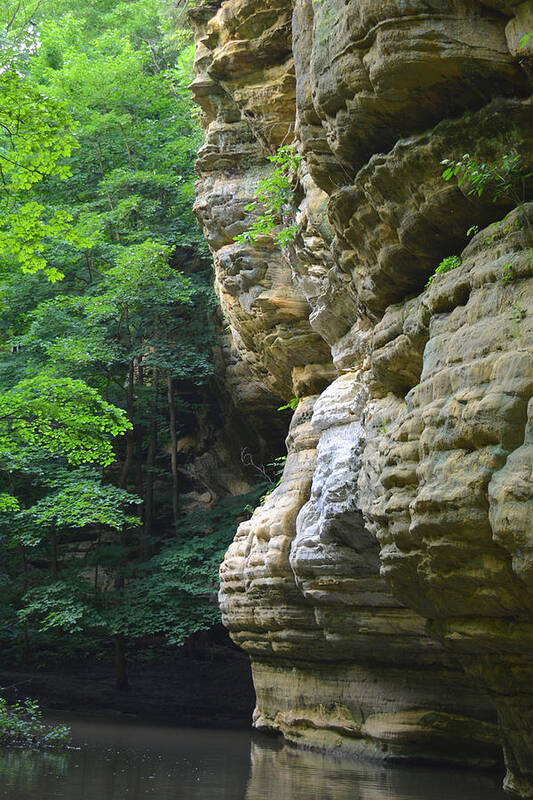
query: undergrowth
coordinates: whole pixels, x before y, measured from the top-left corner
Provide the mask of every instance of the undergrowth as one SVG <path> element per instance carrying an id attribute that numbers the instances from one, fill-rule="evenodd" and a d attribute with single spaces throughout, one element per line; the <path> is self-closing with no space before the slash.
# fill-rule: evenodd
<path id="1" fill-rule="evenodd" d="M 0 744 L 4 745 L 45 748 L 65 746 L 69 742 L 70 730 L 67 725 L 50 725 L 44 722 L 41 710 L 36 700 L 28 699 L 9 705 L 5 699 L 0 697 Z"/>

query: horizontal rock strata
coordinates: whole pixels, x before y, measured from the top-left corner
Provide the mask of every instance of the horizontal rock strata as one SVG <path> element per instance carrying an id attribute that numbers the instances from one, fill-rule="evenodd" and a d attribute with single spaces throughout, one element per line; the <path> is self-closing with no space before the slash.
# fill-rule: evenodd
<path id="1" fill-rule="evenodd" d="M 524 45 L 533 3 L 501 0 L 378 0 L 294 0 L 228 0 L 196 9 L 197 76 L 192 86 L 202 110 L 207 136 L 198 161 L 197 212 L 214 255 L 216 288 L 228 326 L 223 345 L 227 384 L 238 405 L 266 415 L 281 401 L 300 398 L 287 439 L 288 455 L 282 482 L 240 528 L 221 568 L 221 607 L 232 638 L 250 654 L 257 696 L 256 727 L 277 729 L 294 743 L 387 759 L 442 760 L 458 763 L 496 764 L 503 746 L 509 789 L 533 797 L 533 219 L 531 178 L 490 180 L 481 195 L 471 193 L 472 184 L 442 181 L 443 159 L 461 159 L 465 153 L 503 174 L 509 159 L 517 156 L 523 176 L 533 172 L 532 40 Z M 234 238 L 249 229 L 256 212 L 249 207 L 259 181 L 273 168 L 267 157 L 291 141 L 301 156 L 293 207 L 279 223 L 296 225 L 296 237 L 282 249 L 271 234 L 244 244 Z M 428 280 L 443 259 L 454 256 L 456 268 Z"/>

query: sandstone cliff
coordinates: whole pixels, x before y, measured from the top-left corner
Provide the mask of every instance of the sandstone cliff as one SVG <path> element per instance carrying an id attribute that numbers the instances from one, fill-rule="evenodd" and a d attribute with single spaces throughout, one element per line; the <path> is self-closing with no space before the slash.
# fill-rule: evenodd
<path id="1" fill-rule="evenodd" d="M 511 152 L 521 154 L 523 174 L 533 172 L 532 42 L 521 48 L 520 37 L 533 27 L 533 3 L 508 0 L 294 0 L 230 0 L 199 5 L 194 12 L 197 43 L 195 95 L 202 110 L 207 135 L 198 161 L 197 212 L 214 255 L 216 287 L 228 328 L 225 346 L 226 384 L 240 407 L 270 414 L 277 401 L 300 397 L 287 440 L 288 456 L 282 483 L 240 528 L 222 567 L 221 603 L 225 622 L 235 640 L 251 655 L 257 698 L 255 725 L 280 730 L 292 742 L 390 759 L 435 759 L 474 764 L 496 764 L 503 744 L 509 789 L 533 797 L 533 264 L 532 249 L 533 207 L 508 193 L 468 195 L 469 183 L 443 182 L 441 160 L 470 153 L 492 165 Z M 292 141 L 301 155 L 295 202 L 296 238 L 281 249 L 270 234 L 245 244 L 234 241 L 254 220 L 248 206 L 259 181 L 272 169 L 267 156 Z M 460 266 L 427 282 L 442 258 L 458 256 Z M 527 201 L 533 185 L 527 178 L 519 188 Z"/>

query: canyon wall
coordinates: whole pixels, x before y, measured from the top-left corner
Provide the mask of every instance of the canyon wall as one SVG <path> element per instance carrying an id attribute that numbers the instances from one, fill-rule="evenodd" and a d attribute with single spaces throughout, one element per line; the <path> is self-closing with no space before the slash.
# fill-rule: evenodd
<path id="1" fill-rule="evenodd" d="M 244 411 L 274 422 L 272 408 L 298 397 L 287 440 L 288 455 L 282 481 L 238 531 L 221 568 L 221 608 L 232 638 L 250 654 L 257 697 L 254 725 L 280 731 L 292 742 L 356 755 L 483 765 L 497 764 L 503 746 L 507 788 L 533 797 L 533 226 L 532 179 L 492 181 L 479 196 L 468 182 L 442 181 L 443 159 L 459 159 L 466 153 L 490 166 L 518 156 L 522 176 L 533 172 L 532 43 L 521 39 L 533 26 L 533 3 L 508 0 L 277 0 L 228 0 L 198 5 L 192 13 L 196 31 L 196 77 L 192 85 L 205 124 L 205 142 L 199 154 L 196 211 L 214 256 L 215 285 L 227 326 L 222 347 L 227 391 Z M 249 241 L 235 241 L 254 222 L 253 193 L 274 167 L 268 157 L 288 143 L 299 152 L 292 206 L 279 225 L 295 225 L 295 235 L 281 248 L 272 230 Z M 451 255 L 459 266 L 428 281 L 441 261 Z"/>

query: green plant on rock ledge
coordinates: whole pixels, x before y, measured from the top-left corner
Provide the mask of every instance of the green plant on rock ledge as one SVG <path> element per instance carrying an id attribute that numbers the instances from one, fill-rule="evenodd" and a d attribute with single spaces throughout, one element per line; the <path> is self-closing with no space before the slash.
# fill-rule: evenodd
<path id="1" fill-rule="evenodd" d="M 287 404 L 281 406 L 277 409 L 278 411 L 289 410 L 289 409 L 295 411 L 298 406 L 300 398 L 296 397 L 294 397 L 289 400 Z"/>
<path id="2" fill-rule="evenodd" d="M 445 158 L 441 163 L 446 167 L 441 176 L 447 181 L 456 176 L 460 188 L 466 181 L 469 185 L 467 195 L 481 197 L 486 188 L 492 191 L 493 202 L 504 196 L 508 197 L 519 205 L 525 201 L 525 181 L 533 175 L 525 172 L 521 155 L 515 149 L 503 155 L 500 161 L 494 162 L 479 161 L 466 152 L 457 162 Z"/>
<path id="3" fill-rule="evenodd" d="M 527 199 L 527 180 L 533 177 L 533 172 L 527 172 L 521 154 L 513 147 L 499 159 L 492 162 L 479 160 L 466 153 L 458 160 L 445 159 L 440 163 L 445 166 L 442 176 L 446 182 L 456 177 L 459 188 L 466 182 L 466 195 L 480 198 L 486 189 L 491 193 L 493 202 L 503 199 L 514 203 L 517 213 L 514 208 L 499 222 L 494 222 L 488 227 L 495 232 L 485 237 L 485 243 L 490 246 L 499 235 L 515 232 L 522 232 L 525 244 L 530 252 L 533 241 L 533 229 L 525 206 Z M 437 269 L 435 274 L 453 269 L 461 263 L 456 255 L 443 260 Z M 516 277 L 512 264 L 505 263 L 501 271 L 501 280 L 510 281 Z M 479 225 L 471 225 L 466 232 L 467 237 L 479 233 Z M 432 275 L 427 283 L 426 288 L 432 283 Z"/>
<path id="4" fill-rule="evenodd" d="M 430 276 L 424 288 L 429 288 L 433 280 L 436 276 L 450 271 L 457 268 L 461 265 L 461 260 L 459 256 L 455 255 L 444 258 L 436 269 L 434 274 Z"/>
<path id="5" fill-rule="evenodd" d="M 263 505 L 269 495 L 281 484 L 287 458 L 287 454 L 274 459 L 268 466 L 274 470 L 275 478 L 271 485 L 263 495 L 262 494 L 259 500 L 259 504 Z"/>
<path id="6" fill-rule="evenodd" d="M 529 240 L 533 239 L 533 233 L 528 216 L 522 210 L 527 198 L 526 183 L 533 176 L 533 172 L 527 172 L 521 155 L 514 147 L 508 152 L 503 154 L 500 160 L 491 162 L 479 160 L 466 153 L 456 162 L 446 158 L 440 163 L 446 167 L 442 174 L 443 180 L 448 181 L 455 177 L 460 188 L 466 181 L 467 187 L 466 195 L 480 198 L 485 190 L 491 191 L 493 203 L 503 198 L 512 201 L 520 211 L 520 221 L 515 221 L 514 228 L 521 230 L 527 230 Z M 467 236 L 478 231 L 478 226 L 471 226 L 467 232 Z"/>
<path id="7" fill-rule="evenodd" d="M 293 200 L 296 187 L 296 175 L 302 156 L 297 153 L 295 144 L 281 146 L 276 153 L 267 159 L 274 164 L 274 170 L 266 177 L 260 181 L 254 195 L 254 201 L 245 207 L 246 211 L 253 212 L 260 203 L 266 211 L 257 217 L 249 229 L 238 236 L 234 237 L 234 241 L 242 244 L 255 242 L 258 236 L 271 234 L 273 230 L 282 223 L 284 213 L 293 208 Z M 298 225 L 290 225 L 276 232 L 274 236 L 275 241 L 282 247 L 287 245 L 295 238 Z"/>
<path id="8" fill-rule="evenodd" d="M 513 338 L 520 338 L 521 334 L 520 323 L 527 315 L 526 309 L 521 306 L 517 301 L 511 304 L 512 313 L 509 318 L 512 324 L 511 327 L 511 331 Z"/>
<path id="9" fill-rule="evenodd" d="M 512 264 L 506 262 L 501 269 L 501 274 L 502 280 L 506 281 L 510 281 L 514 279 L 515 275 L 514 268 Z"/>

